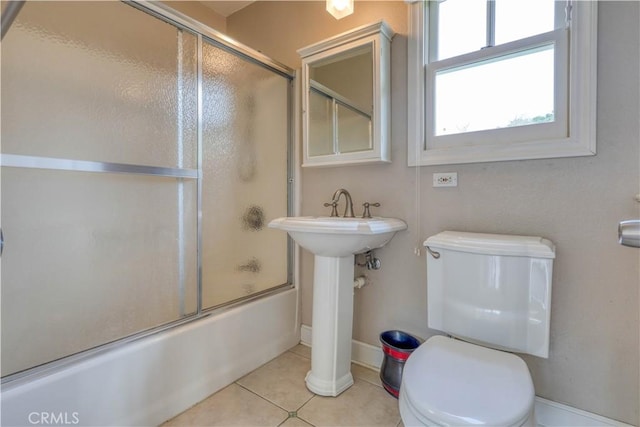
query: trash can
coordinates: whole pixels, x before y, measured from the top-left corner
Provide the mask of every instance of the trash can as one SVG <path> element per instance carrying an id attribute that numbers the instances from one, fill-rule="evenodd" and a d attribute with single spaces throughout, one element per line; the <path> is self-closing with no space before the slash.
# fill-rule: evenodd
<path id="1" fill-rule="evenodd" d="M 385 389 L 394 397 L 398 398 L 401 382 L 404 365 L 411 353 L 420 345 L 420 341 L 410 334 L 396 330 L 386 331 L 380 334 L 384 357 L 380 372 L 380 378 Z"/>

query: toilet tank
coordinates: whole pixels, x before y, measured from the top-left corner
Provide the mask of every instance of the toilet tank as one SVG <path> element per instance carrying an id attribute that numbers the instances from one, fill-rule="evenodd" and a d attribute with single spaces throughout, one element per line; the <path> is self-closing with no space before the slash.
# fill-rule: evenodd
<path id="1" fill-rule="evenodd" d="M 427 249 L 428 324 L 430 328 L 439 330 L 461 339 L 497 349 L 530 354 L 544 358 L 548 358 L 552 271 L 556 248 L 549 240 L 539 237 L 503 235 L 445 231 L 427 239 L 424 243 Z"/>

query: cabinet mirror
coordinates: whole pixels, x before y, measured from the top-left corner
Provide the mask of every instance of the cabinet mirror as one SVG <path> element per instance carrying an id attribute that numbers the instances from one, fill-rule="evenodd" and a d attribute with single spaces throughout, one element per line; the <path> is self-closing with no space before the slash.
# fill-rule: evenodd
<path id="1" fill-rule="evenodd" d="M 390 162 L 389 136 L 390 131 L 389 68 L 390 41 L 393 34 L 389 27 L 382 21 L 342 34 L 299 50 L 303 65 L 303 166 L 335 166 L 349 164 Z"/>

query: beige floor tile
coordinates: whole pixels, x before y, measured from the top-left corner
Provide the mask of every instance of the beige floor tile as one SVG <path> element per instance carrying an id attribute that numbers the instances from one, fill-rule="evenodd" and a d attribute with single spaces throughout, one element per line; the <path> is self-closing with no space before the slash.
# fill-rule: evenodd
<path id="1" fill-rule="evenodd" d="M 281 423 L 281 427 L 313 427 L 312 425 L 297 417 L 291 417 L 286 420 L 282 425 Z"/>
<path id="2" fill-rule="evenodd" d="M 290 349 L 289 351 L 299 355 L 306 358 L 311 359 L 311 348 L 307 346 L 302 344 L 298 344 L 298 345 Z"/>
<path id="3" fill-rule="evenodd" d="M 385 426 L 396 427 L 400 419 L 397 400 L 389 395 L 384 389 L 357 378 L 353 386 L 336 398 L 316 396 L 298 411 L 298 417 L 318 427 L 325 426 Z"/>
<path id="4" fill-rule="evenodd" d="M 162 427 L 177 426 L 277 426 L 288 418 L 288 413 L 263 399 L 235 384 L 232 384 L 162 425 Z"/>
<path id="5" fill-rule="evenodd" d="M 379 371 L 360 365 L 352 363 L 351 368 L 352 374 L 354 378 L 359 378 L 378 386 L 382 387 L 379 375 Z M 311 359 L 311 348 L 303 344 L 299 344 L 288 351 L 296 354 L 306 358 Z"/>
<path id="6" fill-rule="evenodd" d="M 377 386 L 382 387 L 382 383 L 380 379 L 379 371 L 359 365 L 352 363 L 351 366 L 351 371 L 354 379 L 358 378 Z"/>
<path id="7" fill-rule="evenodd" d="M 310 360 L 291 352 L 287 352 L 237 381 L 237 383 L 288 411 L 294 411 L 298 409 L 314 395 L 305 387 L 305 377 L 310 368 Z"/>

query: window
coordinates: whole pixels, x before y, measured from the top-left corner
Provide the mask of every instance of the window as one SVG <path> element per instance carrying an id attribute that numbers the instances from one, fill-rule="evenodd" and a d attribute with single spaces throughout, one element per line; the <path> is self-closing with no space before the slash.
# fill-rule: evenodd
<path id="1" fill-rule="evenodd" d="M 409 166 L 593 155 L 595 150 L 596 3 L 559 0 L 443 0 L 414 2 L 410 6 L 409 56 Z"/>

